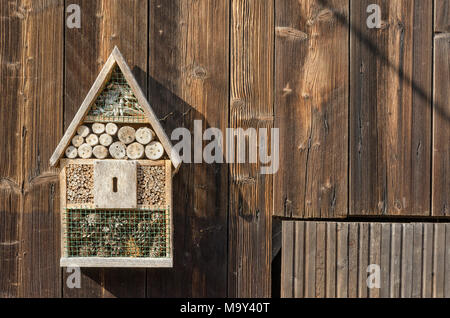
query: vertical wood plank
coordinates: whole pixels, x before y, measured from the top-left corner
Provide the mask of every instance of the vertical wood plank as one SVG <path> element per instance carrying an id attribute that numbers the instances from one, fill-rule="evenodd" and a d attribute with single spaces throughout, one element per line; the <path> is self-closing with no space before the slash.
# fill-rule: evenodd
<path id="1" fill-rule="evenodd" d="M 336 262 L 337 264 L 336 255 L 336 245 L 337 241 L 336 230 L 337 224 L 334 222 L 327 222 L 327 241 L 326 264 L 326 298 L 336 298 Z"/>
<path id="2" fill-rule="evenodd" d="M 369 223 L 361 223 L 359 227 L 359 268 L 360 268 L 358 280 L 358 296 L 361 298 L 366 298 L 369 296 L 367 282 L 368 275 L 367 270 L 369 263 L 369 255 L 370 257 L 369 250 Z"/>
<path id="3" fill-rule="evenodd" d="M 414 228 L 413 224 L 402 224 L 402 250 L 401 261 L 402 265 L 401 270 L 401 298 L 412 298 L 413 264 L 413 246 Z"/>
<path id="4" fill-rule="evenodd" d="M 150 4 L 149 59 L 149 74 L 148 78 L 150 102 L 169 136 L 175 128 L 184 127 L 194 134 L 194 120 L 202 120 L 201 131 L 211 127 L 219 128 L 223 133 L 228 126 L 229 64 L 229 1 L 207 1 L 151 0 Z M 174 195 L 174 269 L 147 271 L 147 297 L 227 297 L 227 259 L 227 234 L 228 180 L 228 167 L 223 164 L 191 164 L 187 163 L 182 166 L 173 183 Z M 262 263 L 268 263 L 270 259 L 270 246 L 262 245 L 262 241 L 271 239 L 270 235 L 263 231 L 264 226 L 270 227 L 265 220 L 259 229 L 261 234 L 246 251 L 249 255 L 259 249 L 267 249 L 267 259 L 257 259 Z M 253 277 L 243 272 L 248 271 L 251 261 L 244 256 L 242 267 L 236 267 L 229 273 L 230 277 Z M 236 233 L 245 237 L 249 234 L 241 227 L 234 226 L 230 247 L 234 253 L 237 249 L 236 245 L 241 242 Z M 251 271 L 268 271 L 267 278 L 270 273 L 266 266 L 255 267 Z M 198 156 L 202 153 L 193 153 L 191 160 Z M 235 256 L 234 261 L 241 260 L 240 256 Z M 266 213 L 261 208 L 261 214 Z"/>
<path id="5" fill-rule="evenodd" d="M 450 34 L 444 34 L 435 36 L 434 49 L 434 108 L 433 117 L 434 121 L 433 125 L 434 129 L 433 140 L 433 171 L 432 175 L 433 179 L 432 186 L 432 206 L 433 216 L 450 216 L 450 120 L 450 62 L 449 58 L 450 46 Z"/>
<path id="6" fill-rule="evenodd" d="M 431 99 L 432 21 L 432 1 L 351 0 L 351 58 L 350 132 L 350 214 L 355 215 L 430 215 L 430 181 Z M 383 20 L 381 29 L 368 29 L 366 22 L 367 16 L 366 9 L 371 4 L 380 4 Z"/>
<path id="7" fill-rule="evenodd" d="M 316 296 L 315 289 L 316 282 L 315 284 L 316 256 L 316 243 L 317 233 L 316 222 L 306 222 L 305 231 L 305 274 L 304 279 L 305 283 L 305 291 L 304 298 L 313 298 Z"/>
<path id="8" fill-rule="evenodd" d="M 281 298 L 293 298 L 295 289 L 294 284 L 297 277 L 294 273 L 294 268 L 297 262 L 294 256 L 295 247 L 298 242 L 295 238 L 296 238 L 296 231 L 294 231 L 296 223 L 292 221 L 283 221 L 282 224 L 282 254 L 281 277 Z"/>
<path id="9" fill-rule="evenodd" d="M 391 251 L 390 258 L 391 256 L 390 279 L 390 298 L 401 298 L 401 285 L 402 253 L 402 224 L 396 223 L 392 224 L 391 247 Z"/>
<path id="10" fill-rule="evenodd" d="M 369 239 L 370 243 L 369 258 L 369 265 L 376 265 L 381 266 L 381 224 L 377 223 L 370 223 L 369 230 Z M 369 298 L 380 298 L 380 288 L 374 287 L 369 289 Z"/>
<path id="11" fill-rule="evenodd" d="M 422 289 L 423 257 L 422 253 L 423 253 L 423 223 L 415 223 L 413 226 L 413 241 L 408 243 L 413 245 L 412 266 L 412 293 L 411 297 L 416 298 L 420 298 L 422 294 Z"/>
<path id="12" fill-rule="evenodd" d="M 65 88 L 64 92 L 65 100 L 64 119 L 65 129 L 69 125 L 106 60 L 116 44 L 124 56 L 143 91 L 147 93 L 147 79 L 145 73 L 147 69 L 148 9 L 147 0 L 98 0 L 94 1 L 86 0 L 74 0 L 70 2 L 81 6 L 81 28 L 66 29 L 65 38 Z M 70 289 L 64 284 L 63 297 L 145 297 L 146 289 L 146 269 L 94 269 L 82 269 L 81 289 Z M 64 269 L 64 282 L 69 274 Z"/>
<path id="13" fill-rule="evenodd" d="M 20 60 L 8 66 L 10 72 L 16 71 L 19 82 L 18 97 L 12 111 L 20 114 L 21 131 L 17 132 L 21 139 L 19 158 L 22 179 L 20 185 L 21 197 L 19 201 L 21 205 L 21 213 L 18 224 L 20 250 L 17 254 L 19 262 L 18 273 L 20 277 L 18 292 L 21 297 L 61 297 L 61 273 L 58 262 L 59 256 L 59 220 L 56 170 L 49 167 L 48 161 L 62 134 L 63 107 L 62 103 L 63 71 L 63 16 L 64 8 L 62 0 L 57 1 L 49 0 L 39 1 L 24 0 L 8 2 L 11 18 L 18 18 L 21 25 L 19 33 L 12 34 L 21 43 L 14 55 Z M 16 150 L 8 148 L 7 152 Z"/>
<path id="14" fill-rule="evenodd" d="M 303 1 L 288 0 L 276 2 L 276 18 L 275 107 L 276 111 L 275 126 L 280 129 L 280 168 L 274 179 L 274 198 L 275 214 L 290 217 L 311 217 L 322 218 L 343 217 L 347 216 L 348 131 L 348 25 L 340 20 L 348 20 L 349 4 L 348 0 L 317 1 L 309 0 Z"/>
<path id="15" fill-rule="evenodd" d="M 450 2 L 447 0 L 434 0 L 435 2 L 435 29 L 434 27 L 435 32 L 450 32 Z"/>
<path id="16" fill-rule="evenodd" d="M 359 223 L 350 223 L 349 226 L 348 254 L 348 296 L 351 298 L 358 298 L 358 280 L 359 270 L 358 265 L 359 243 L 358 245 L 359 239 Z"/>
<path id="17" fill-rule="evenodd" d="M 273 125 L 273 94 L 274 26 L 274 1 L 245 0 L 231 0 L 231 17 L 230 104 L 230 128 L 257 129 L 260 135 L 260 129 L 268 129 L 269 133 Z M 271 247 L 271 221 L 273 213 L 273 178 L 271 174 L 262 174 L 259 169 L 264 165 L 251 163 L 243 164 L 235 163 L 230 166 L 229 231 L 229 265 L 228 290 L 230 297 L 269 297 L 271 289 L 270 277 Z M 249 145 L 247 150 L 254 149 L 253 145 Z"/>
<path id="18" fill-rule="evenodd" d="M 349 223 L 338 223 L 337 226 L 337 298 L 348 298 L 348 233 Z"/>
<path id="19" fill-rule="evenodd" d="M 391 253 L 391 224 L 387 223 L 383 223 L 381 226 L 381 240 L 380 263 L 381 274 L 380 289 L 380 295 L 379 293 L 380 298 L 389 298 L 390 294 L 390 275 Z"/>
<path id="20" fill-rule="evenodd" d="M 424 224 L 423 247 L 423 272 L 422 279 L 423 283 L 422 287 L 422 297 L 427 298 L 432 297 L 433 293 L 433 239 L 434 233 L 433 229 L 434 227 L 432 223 Z"/>
<path id="21" fill-rule="evenodd" d="M 294 290 L 294 298 L 303 298 L 305 293 L 305 230 L 306 222 L 295 222 L 295 233 L 294 237 L 295 243 L 294 255 L 295 259 L 294 274 L 294 284 L 293 282 Z"/>
<path id="22" fill-rule="evenodd" d="M 433 260 L 434 268 L 433 293 L 433 297 L 438 298 L 444 298 L 445 278 L 445 249 L 441 248 L 445 245 L 445 224 L 434 224 L 434 235 L 435 233 L 434 242 L 434 262 Z"/>
<path id="23" fill-rule="evenodd" d="M 0 149 L 2 153 L 2 163 L 0 167 L 0 270 L 0 298 L 11 298 L 19 296 L 20 277 L 19 270 L 21 265 L 20 248 L 20 226 L 22 210 L 22 197 L 21 193 L 23 181 L 23 151 L 26 139 L 23 128 L 23 108 L 26 97 L 24 91 L 27 78 L 23 74 L 23 69 L 26 65 L 26 56 L 22 38 L 26 36 L 26 24 L 25 16 L 19 13 L 24 10 L 21 1 L 1 1 L 0 6 L 0 52 L 0 72 L 1 77 L 0 94 L 0 104 L 2 108 L 2 119 L 6 123 L 0 126 Z"/>
<path id="24" fill-rule="evenodd" d="M 316 241 L 316 261 L 315 284 L 315 298 L 326 298 L 326 279 L 325 281 L 326 273 L 326 222 L 321 222 L 317 223 L 317 227 L 316 232 L 317 236 Z"/>
<path id="25" fill-rule="evenodd" d="M 446 231 L 445 254 L 445 271 L 444 278 L 445 276 L 444 285 L 444 297 L 446 298 L 450 298 L 450 224 L 445 225 Z"/>

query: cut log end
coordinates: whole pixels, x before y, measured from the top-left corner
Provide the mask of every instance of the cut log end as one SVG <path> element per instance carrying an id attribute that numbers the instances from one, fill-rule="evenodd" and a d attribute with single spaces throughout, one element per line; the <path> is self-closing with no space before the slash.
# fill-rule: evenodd
<path id="1" fill-rule="evenodd" d="M 95 134 L 99 135 L 104 133 L 105 131 L 105 125 L 102 123 L 94 123 L 92 126 L 92 130 Z"/>
<path id="2" fill-rule="evenodd" d="M 109 152 L 111 156 L 115 159 L 124 159 L 126 155 L 127 151 L 126 149 L 127 149 L 126 145 L 122 142 L 114 142 L 109 148 Z"/>
<path id="3" fill-rule="evenodd" d="M 127 155 L 129 159 L 134 160 L 141 159 L 144 155 L 145 151 L 144 146 L 139 143 L 135 142 L 127 147 Z"/>
<path id="4" fill-rule="evenodd" d="M 145 148 L 145 153 L 147 158 L 151 160 L 158 160 L 163 157 L 164 153 L 164 149 L 161 143 L 156 141 L 152 142 Z"/>
<path id="5" fill-rule="evenodd" d="M 143 128 L 139 128 L 136 132 L 136 142 L 137 140 L 140 144 L 145 145 L 149 144 L 154 138 L 155 136 L 154 132 L 149 128 L 145 127 L 141 127 Z"/>
<path id="6" fill-rule="evenodd" d="M 72 145 L 77 148 L 81 146 L 84 142 L 84 138 L 80 135 L 75 135 L 77 136 L 73 137 L 72 141 Z"/>
<path id="7" fill-rule="evenodd" d="M 120 128 L 118 132 L 118 137 L 120 141 L 127 145 L 130 144 L 135 141 L 135 136 L 136 132 L 134 128 L 129 126 L 125 126 L 121 128 Z"/>
<path id="8" fill-rule="evenodd" d="M 78 149 L 78 155 L 83 159 L 88 159 L 92 157 L 92 148 L 89 144 L 85 143 L 86 144 L 82 144 Z"/>
<path id="9" fill-rule="evenodd" d="M 117 134 L 118 130 L 118 126 L 116 124 L 112 123 L 108 123 L 105 128 L 107 134 L 113 136 Z"/>
<path id="10" fill-rule="evenodd" d="M 97 135 L 96 134 L 93 134 L 89 135 L 86 139 L 86 143 L 93 147 L 99 144 L 99 139 Z"/>
<path id="11" fill-rule="evenodd" d="M 107 147 L 108 147 L 113 143 L 113 139 L 111 135 L 107 134 L 102 134 L 99 138 L 99 143 L 104 146 Z"/>
<path id="12" fill-rule="evenodd" d="M 66 157 L 70 159 L 74 159 L 77 158 L 78 154 L 78 150 L 74 146 L 70 146 L 66 149 L 65 153 Z"/>
<path id="13" fill-rule="evenodd" d="M 88 126 L 82 125 L 77 129 L 77 134 L 84 138 L 86 138 L 90 133 L 90 128 Z"/>
<path id="14" fill-rule="evenodd" d="M 108 150 L 105 146 L 99 145 L 95 147 L 94 147 L 93 151 L 93 155 L 98 159 L 103 159 L 107 158 L 108 154 Z"/>

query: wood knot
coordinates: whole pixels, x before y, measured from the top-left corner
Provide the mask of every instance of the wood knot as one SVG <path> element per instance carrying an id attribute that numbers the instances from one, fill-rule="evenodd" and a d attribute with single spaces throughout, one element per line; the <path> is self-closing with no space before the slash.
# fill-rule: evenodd
<path id="1" fill-rule="evenodd" d="M 187 71 L 189 76 L 196 79 L 205 80 L 207 77 L 207 72 L 205 68 L 201 66 L 196 64 L 191 64 L 193 65 L 188 66 Z"/>
<path id="2" fill-rule="evenodd" d="M 286 38 L 290 40 L 302 41 L 308 39 L 308 35 L 306 33 L 294 28 L 288 27 L 276 27 L 276 35 L 282 38 Z"/>

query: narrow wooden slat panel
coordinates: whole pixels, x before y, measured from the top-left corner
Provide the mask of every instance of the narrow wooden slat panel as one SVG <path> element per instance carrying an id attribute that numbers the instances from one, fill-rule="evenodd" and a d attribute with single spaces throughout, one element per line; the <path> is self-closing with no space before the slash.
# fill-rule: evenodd
<path id="1" fill-rule="evenodd" d="M 391 247 L 391 252 L 390 256 L 391 260 L 390 277 L 390 298 L 401 298 L 401 283 L 402 253 L 402 224 L 392 224 Z"/>
<path id="2" fill-rule="evenodd" d="M 446 0 L 434 0 L 435 2 L 435 26 L 434 28 L 435 32 L 450 32 L 450 1 Z"/>
<path id="3" fill-rule="evenodd" d="M 24 93 L 27 77 L 23 73 L 23 69 L 26 64 L 26 54 L 24 44 L 27 36 L 26 21 L 23 15 L 18 14 L 24 10 L 21 1 L 0 1 L 0 74 L 1 78 L 0 93 L 0 103 L 2 110 L 2 124 L 0 128 L 0 150 L 2 154 L 2 163 L 0 167 L 0 274 L 0 298 L 11 298 L 19 296 L 21 259 L 20 254 L 20 227 L 22 207 L 22 198 L 21 191 L 24 178 L 23 173 L 24 148 L 26 140 L 26 130 L 24 130 L 24 102 L 27 97 Z"/>
<path id="4" fill-rule="evenodd" d="M 280 168 L 274 179 L 274 206 L 276 215 L 292 217 L 319 217 L 323 218 L 336 217 L 343 217 L 347 216 L 348 118 L 348 27 L 341 19 L 348 20 L 349 4 L 347 0 L 318 1 L 310 0 L 300 1 L 294 0 L 276 1 L 276 13 L 275 112 L 275 127 L 280 127 Z"/>
<path id="5" fill-rule="evenodd" d="M 413 242 L 414 228 L 412 224 L 402 224 L 402 253 L 401 260 L 402 264 L 401 269 L 401 298 L 410 298 L 412 295 L 412 291 L 413 269 L 412 271 L 413 263 Z"/>
<path id="6" fill-rule="evenodd" d="M 304 297 L 305 287 L 304 289 L 305 279 L 305 226 L 306 222 L 294 222 L 295 233 L 294 238 L 295 243 L 294 255 L 295 259 L 294 274 L 294 279 L 293 283 L 294 287 L 293 297 L 298 298 Z"/>
<path id="7" fill-rule="evenodd" d="M 351 298 L 358 298 L 358 284 L 359 270 L 358 266 L 359 242 L 359 223 L 350 223 L 349 226 L 348 254 L 348 296 Z"/>
<path id="8" fill-rule="evenodd" d="M 282 297 L 305 298 L 315 297 L 320 298 L 346 297 L 361 298 L 405 298 L 446 297 L 449 292 L 450 258 L 450 224 L 446 223 L 437 224 L 417 222 L 413 223 L 385 223 L 302 221 L 283 221 Z M 377 276 L 377 268 L 377 264 L 381 270 Z M 378 289 L 373 283 L 380 283 Z M 369 265 L 373 265 L 369 272 Z"/>
<path id="9" fill-rule="evenodd" d="M 428 298 L 432 297 L 433 293 L 433 239 L 434 233 L 433 228 L 434 228 L 433 224 L 424 224 L 423 247 L 423 268 L 422 283 L 423 281 L 422 288 L 422 297 Z"/>
<path id="10" fill-rule="evenodd" d="M 359 249 L 359 269 L 360 267 L 358 278 L 358 298 L 365 298 L 369 295 L 368 291 L 367 280 L 368 276 L 367 275 L 367 269 L 369 265 L 369 248 L 370 244 L 369 237 L 369 223 L 360 223 L 359 228 L 359 243 L 358 241 Z"/>
<path id="11" fill-rule="evenodd" d="M 446 224 L 445 226 L 446 230 L 446 239 L 445 246 L 447 247 L 445 250 L 445 270 L 444 293 L 444 297 L 446 298 L 450 298 L 450 247 L 449 249 L 450 243 L 450 224 Z"/>
<path id="12" fill-rule="evenodd" d="M 230 280 L 238 281 L 240 285 L 229 284 L 236 295 L 241 291 L 246 295 L 261 295 L 267 292 L 267 287 L 243 291 L 250 284 L 249 279 L 263 273 L 268 280 L 266 284 L 270 286 L 270 245 L 262 243 L 270 240 L 270 224 L 264 216 L 267 211 L 261 207 L 259 221 L 246 219 L 241 221 L 237 208 L 233 208 L 233 218 L 229 220 L 231 225 L 229 249 L 236 254 L 227 256 L 228 201 L 228 166 L 224 164 L 182 164 L 173 184 L 174 196 L 173 200 L 174 230 L 174 268 L 162 271 L 147 270 L 147 297 L 225 297 L 227 293 L 227 261 L 233 264 L 228 276 Z M 201 130 L 216 126 L 224 133 L 228 126 L 229 112 L 229 55 L 230 1 L 212 0 L 189 1 L 169 0 L 152 0 L 150 4 L 150 29 L 148 37 L 150 51 L 148 55 L 149 71 L 149 100 L 169 137 L 176 128 L 184 127 L 194 134 L 194 120 L 202 120 Z M 260 236 L 253 236 L 250 244 L 245 245 L 245 257 L 240 257 L 242 242 L 248 242 L 249 226 Z M 241 200 L 243 206 L 249 201 L 247 194 L 242 193 Z M 203 155 L 192 152 L 191 159 Z M 257 253 L 258 257 L 249 257 Z"/>
<path id="13" fill-rule="evenodd" d="M 431 127 L 431 73 L 430 62 L 432 58 L 432 1 L 351 0 L 351 59 L 350 84 L 351 88 L 350 107 L 350 215 L 430 215 Z M 381 29 L 371 29 L 367 27 L 366 20 L 368 16 L 366 10 L 371 3 L 380 5 L 383 21 Z"/>
<path id="14" fill-rule="evenodd" d="M 348 298 L 348 223 L 338 223 L 337 226 L 337 288 L 337 298 Z"/>
<path id="15" fill-rule="evenodd" d="M 315 297 L 320 298 L 324 298 L 326 294 L 325 291 L 326 283 L 325 279 L 326 273 L 326 223 L 317 223 L 316 234 L 317 234 L 316 241 L 316 261 L 315 284 Z"/>
<path id="16" fill-rule="evenodd" d="M 281 277 L 281 298 L 294 298 L 294 286 L 297 285 L 295 281 L 297 278 L 294 269 L 296 266 L 297 262 L 294 257 L 296 249 L 295 244 L 297 244 L 304 241 L 302 239 L 296 240 L 297 231 L 294 231 L 294 227 L 296 226 L 296 223 L 291 221 L 291 222 L 286 221 L 282 223 L 282 254 Z M 297 223 L 298 227 L 303 225 L 303 223 Z M 301 282 L 299 285 L 302 286 Z M 297 297 L 302 297 L 302 295 Z"/>
<path id="17" fill-rule="evenodd" d="M 244 0 L 231 0 L 231 7 L 230 88 L 230 128 L 255 129 L 261 134 L 260 128 L 270 131 L 273 126 L 273 94 L 274 26 L 274 1 Z M 262 174 L 260 168 L 264 165 L 251 163 L 244 164 L 236 163 L 230 166 L 229 243 L 229 272 L 238 274 L 229 275 L 228 284 L 229 297 L 269 297 L 271 288 L 270 280 L 271 222 L 273 211 L 273 189 L 272 174 Z M 248 145 L 248 150 L 253 151 L 255 145 Z"/>
<path id="18" fill-rule="evenodd" d="M 433 297 L 440 298 L 444 297 L 445 279 L 445 249 L 442 247 L 445 247 L 445 224 L 434 224 L 434 235 L 435 233 L 434 242 L 434 268 L 433 293 Z"/>
<path id="19" fill-rule="evenodd" d="M 304 278 L 305 290 L 304 298 L 313 298 L 316 296 L 315 289 L 315 283 L 316 261 L 316 236 L 317 238 L 316 229 L 316 222 L 307 222 L 305 228 L 306 233 L 305 236 L 305 274 Z"/>
<path id="20" fill-rule="evenodd" d="M 412 298 L 420 298 L 422 294 L 422 288 L 423 258 L 423 224 L 419 223 L 415 223 L 413 227 L 413 244 L 412 267 Z"/>
<path id="21" fill-rule="evenodd" d="M 369 239 L 370 245 L 369 243 L 370 248 L 369 255 L 369 265 L 376 265 L 380 266 L 381 262 L 381 224 L 377 223 L 371 223 L 369 227 Z M 380 288 L 375 287 L 373 288 L 369 288 L 369 298 L 376 298 L 380 297 Z"/>
<path id="22" fill-rule="evenodd" d="M 65 38 L 65 87 L 64 94 L 65 98 L 64 119 L 65 129 L 67 129 L 76 112 L 81 105 L 95 79 L 116 45 L 123 55 L 144 92 L 147 93 L 147 78 L 146 74 L 148 62 L 147 58 L 148 52 L 147 46 L 148 32 L 148 6 L 146 0 L 75 0 L 70 3 L 80 5 L 82 11 L 81 28 L 66 29 Z M 69 289 L 64 282 L 63 297 L 145 297 L 146 291 L 146 269 L 82 269 L 82 289 Z M 71 275 L 63 269 L 63 282 Z"/>
<path id="23" fill-rule="evenodd" d="M 432 210 L 434 216 L 450 216 L 450 120 L 450 62 L 449 58 L 450 46 L 450 34 L 442 34 L 435 37 L 434 48 L 434 110 L 433 115 L 434 121 L 433 125 L 434 129 L 433 140 L 433 171 L 432 175 L 433 179 L 432 186 Z"/>
<path id="24" fill-rule="evenodd" d="M 381 224 L 381 240 L 380 263 L 380 269 L 381 271 L 379 296 L 382 298 L 388 298 L 390 294 L 390 279 L 389 272 L 390 274 L 391 246 L 391 224 Z"/>
<path id="25" fill-rule="evenodd" d="M 336 266 L 337 262 L 336 255 L 336 241 L 337 243 L 336 229 L 337 225 L 333 222 L 327 222 L 327 240 L 326 249 L 327 247 L 326 254 L 326 298 L 336 298 Z"/>

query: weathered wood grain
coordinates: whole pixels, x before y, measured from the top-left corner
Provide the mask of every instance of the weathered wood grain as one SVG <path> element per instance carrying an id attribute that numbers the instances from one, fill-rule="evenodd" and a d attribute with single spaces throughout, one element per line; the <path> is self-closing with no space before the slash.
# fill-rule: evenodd
<path id="1" fill-rule="evenodd" d="M 194 132 L 194 120 L 203 120 L 202 129 L 216 127 L 224 132 L 228 125 L 229 63 L 229 2 L 220 0 L 210 1 L 203 0 L 197 1 L 155 0 L 150 2 L 149 61 L 149 101 L 169 136 L 175 128 L 184 127 Z M 174 180 L 173 216 L 174 220 L 174 269 L 162 271 L 148 270 L 147 275 L 147 297 L 225 297 L 227 293 L 227 219 L 228 193 L 228 173 L 227 166 L 222 164 L 202 164 L 184 164 Z M 201 153 L 193 154 L 197 159 Z"/>
<path id="2" fill-rule="evenodd" d="M 293 234 L 290 238 L 295 245 L 295 251 L 294 256 L 296 260 L 294 268 L 294 281 L 292 285 L 294 287 L 299 286 L 303 286 L 305 267 L 305 257 L 304 253 L 305 243 L 305 231 L 306 231 L 304 223 L 297 223 L 293 222 L 294 226 L 294 230 Z M 302 297 L 305 293 L 304 288 L 294 288 L 293 293 L 294 297 Z"/>
<path id="3" fill-rule="evenodd" d="M 450 61 L 449 57 L 450 53 L 450 34 L 441 34 L 436 36 L 434 42 L 434 86 L 433 137 L 432 168 L 433 166 L 432 177 L 432 208 L 433 216 L 450 216 L 450 120 Z"/>
<path id="4" fill-rule="evenodd" d="M 293 280 L 303 278 L 303 274 L 298 276 L 294 273 L 297 262 L 295 260 L 294 262 L 295 252 L 291 252 L 297 249 L 294 245 L 296 243 L 294 242 L 303 243 L 303 238 L 298 238 L 297 240 L 296 234 L 300 235 L 298 231 L 293 231 L 296 223 L 292 221 L 286 221 L 282 223 L 282 248 L 281 252 L 283 261 L 287 264 L 292 264 L 292 266 L 285 265 L 281 267 L 281 289 L 280 294 L 282 298 L 292 298 L 296 297 L 300 298 L 303 297 L 303 294 L 299 294 L 298 296 L 295 296 L 293 287 L 297 285 L 303 286 L 303 283 L 294 283 Z M 297 224 L 303 226 L 303 223 L 299 223 Z"/>
<path id="5" fill-rule="evenodd" d="M 433 273 L 433 297 L 440 298 L 444 298 L 445 278 L 445 249 L 441 247 L 445 247 L 445 239 L 446 233 L 445 224 L 434 224 L 434 258 L 433 262 L 434 266 Z"/>
<path id="6" fill-rule="evenodd" d="M 271 256 L 271 223 L 273 212 L 273 178 L 271 174 L 261 174 L 260 169 L 263 165 L 260 163 L 230 164 L 229 215 L 229 236 L 228 297 L 269 297 L 271 292 L 270 274 Z M 240 0 L 231 0 L 230 69 L 230 128 L 255 129 L 267 129 L 269 136 L 273 123 L 273 94 L 274 26 L 274 1 Z M 248 151 L 255 151 L 254 145 L 248 145 Z"/>
<path id="7" fill-rule="evenodd" d="M 327 223 L 327 233 L 326 256 L 326 298 L 336 298 L 336 263 L 337 265 L 336 256 L 337 237 L 336 234 L 336 223 Z"/>
<path id="8" fill-rule="evenodd" d="M 85 98 L 94 81 L 113 49 L 117 46 L 126 59 L 145 94 L 147 90 L 147 80 L 145 74 L 138 70 L 147 70 L 148 60 L 147 42 L 148 38 L 148 6 L 147 1 L 141 0 L 136 1 L 130 0 L 75 0 L 71 2 L 80 5 L 82 12 L 81 29 L 65 29 L 65 79 L 64 92 L 65 100 L 64 115 L 65 129 L 67 129 L 75 114 Z M 144 297 L 146 284 L 146 269 L 82 269 L 82 289 L 68 289 L 64 281 L 63 297 Z M 65 280 L 68 274 L 63 270 Z"/>
<path id="9" fill-rule="evenodd" d="M 305 284 L 304 291 L 305 291 L 304 296 L 306 298 L 314 298 L 316 295 L 315 291 L 316 283 L 315 285 L 316 267 L 316 232 L 317 228 L 315 222 L 311 222 L 309 223 L 305 223 L 305 240 L 304 265 L 305 263 L 304 280 Z"/>
<path id="10" fill-rule="evenodd" d="M 302 221 L 283 221 L 282 232 L 282 264 L 281 297 L 286 298 L 307 298 L 314 297 L 321 298 L 342 297 L 365 298 L 411 298 L 448 297 L 450 285 L 450 234 L 450 223 L 386 223 Z M 368 286 L 369 275 L 372 283 L 379 283 L 379 288 Z M 369 265 L 378 265 L 380 270 L 377 278 L 377 269 L 373 266 L 369 272 Z M 325 229 L 327 238 L 325 245 L 323 240 Z M 326 277 L 322 279 L 324 272 Z"/>
<path id="11" fill-rule="evenodd" d="M 390 279 L 389 272 L 390 274 L 391 256 L 391 224 L 381 224 L 381 235 L 380 266 L 381 274 L 380 281 L 380 287 L 379 296 L 382 298 L 388 298 L 390 294 Z"/>
<path id="12" fill-rule="evenodd" d="M 28 0 L 3 2 L 0 6 L 0 17 L 1 49 L 0 54 L 2 83 L 1 87 L 2 121 L 2 139 L 0 147 L 5 156 L 2 160 L 1 175 L 1 199 L 3 203 L 0 224 L 6 228 L 0 244 L 0 253 L 6 256 L 2 262 L 2 277 L 8 277 L 0 282 L 0 294 L 10 297 L 14 296 L 29 297 L 59 297 L 61 293 L 60 271 L 55 262 L 59 255 L 58 249 L 54 249 L 55 244 L 59 244 L 58 217 L 58 207 L 55 203 L 57 183 L 56 171 L 49 168 L 47 163 L 52 150 L 62 133 L 62 117 L 63 49 L 63 1 L 47 0 L 38 2 Z M 50 121 L 54 125 L 47 125 Z"/>
<path id="13" fill-rule="evenodd" d="M 432 2 L 403 0 L 396 1 L 378 0 L 351 0 L 351 16 L 350 115 L 350 215 L 430 215 L 430 180 L 431 100 L 432 16 Z M 383 22 L 381 29 L 369 29 L 366 24 L 367 15 L 366 10 L 369 4 L 380 4 Z"/>
<path id="14" fill-rule="evenodd" d="M 340 18 L 348 20 L 349 10 L 349 2 L 345 0 L 321 1 L 308 0 L 304 1 L 286 0 L 288 1 L 276 1 L 275 106 L 275 127 L 280 128 L 280 168 L 274 179 L 274 213 L 278 216 L 316 218 L 344 217 L 347 215 L 348 153 L 348 26 L 340 22 Z"/>
<path id="15" fill-rule="evenodd" d="M 348 233 L 349 223 L 337 223 L 337 264 L 336 268 L 337 272 L 337 284 L 336 289 L 338 298 L 348 298 Z"/>
<path id="16" fill-rule="evenodd" d="M 3 1 L 0 5 L 0 50 L 0 73 L 1 77 L 0 94 L 0 102 L 2 109 L 2 118 L 7 124 L 0 125 L 0 148 L 2 155 L 2 163 L 0 167 L 0 229 L 0 273 L 0 297 L 5 298 L 18 297 L 20 280 L 19 268 L 21 264 L 20 251 L 20 238 L 19 223 L 21 219 L 22 205 L 23 163 L 23 150 L 25 145 L 26 137 L 23 133 L 24 117 L 22 110 L 25 97 L 23 93 L 25 81 L 22 70 L 26 58 L 23 53 L 22 34 L 26 32 L 23 11 L 20 1 L 9 2 Z"/>
<path id="17" fill-rule="evenodd" d="M 434 30 L 439 33 L 442 32 L 450 32 L 450 1 L 446 0 L 434 0 L 435 2 L 434 9 L 435 7 L 435 21 Z"/>
<path id="18" fill-rule="evenodd" d="M 369 226 L 369 265 L 374 264 L 380 266 L 381 271 L 381 224 L 377 223 L 371 223 Z M 372 288 L 369 287 L 369 298 L 380 298 L 381 281 L 380 282 L 380 288 L 376 287 Z M 366 274 L 370 274 L 370 272 L 366 270 Z M 380 279 L 381 280 L 381 276 Z"/>

